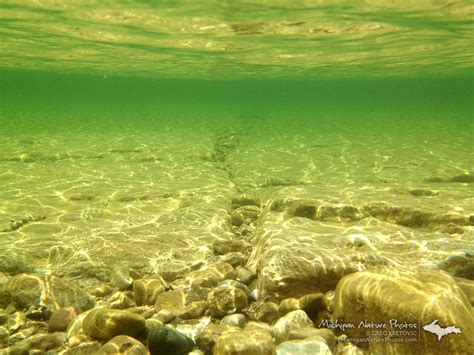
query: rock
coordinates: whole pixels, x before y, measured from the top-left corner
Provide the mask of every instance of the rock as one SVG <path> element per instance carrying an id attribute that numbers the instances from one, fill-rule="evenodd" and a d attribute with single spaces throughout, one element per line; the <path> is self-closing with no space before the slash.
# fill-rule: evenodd
<path id="1" fill-rule="evenodd" d="M 470 280 L 462 278 L 456 277 L 455 280 L 458 285 L 467 297 L 472 306 L 474 307 L 474 280 Z"/>
<path id="2" fill-rule="evenodd" d="M 257 308 L 256 315 L 255 314 L 256 318 L 257 319 L 266 323 L 271 323 L 280 317 L 279 307 L 276 303 L 270 302 L 264 302 L 260 304 L 261 305 Z"/>
<path id="3" fill-rule="evenodd" d="M 223 325 L 233 326 L 238 327 L 243 329 L 245 327 L 246 321 L 245 315 L 241 314 L 232 314 L 226 316 L 221 319 L 220 324 Z"/>
<path id="4" fill-rule="evenodd" d="M 350 342 L 343 341 L 337 344 L 336 354 L 341 355 L 365 355 L 364 351 L 359 348 L 355 345 L 350 343 Z"/>
<path id="5" fill-rule="evenodd" d="M 68 307 L 64 308 L 61 308 L 54 311 L 51 316 L 48 322 L 48 332 L 66 331 L 68 327 L 71 322 L 78 314 L 78 310 L 73 307 Z"/>
<path id="6" fill-rule="evenodd" d="M 265 332 L 255 331 L 239 331 L 221 335 L 217 340 L 214 352 L 214 355 L 271 355 L 275 354 L 275 348 L 270 334 Z"/>
<path id="7" fill-rule="evenodd" d="M 362 321 L 387 324 L 394 330 L 400 330 L 396 324 L 406 325 L 404 329 L 414 330 L 418 332 L 411 337 L 420 340 L 416 342 L 377 342 L 378 336 L 371 336 L 373 341 L 364 345 L 369 347 L 369 351 L 376 353 L 428 353 L 435 349 L 441 353 L 469 353 L 474 347 L 474 318 L 472 308 L 466 296 L 449 274 L 442 271 L 418 271 L 399 269 L 395 270 L 385 269 L 379 273 L 363 272 L 347 276 L 337 285 L 334 309 L 334 318 L 342 323 L 347 322 L 358 324 Z M 445 336 L 439 341 L 435 334 L 418 328 L 432 323 L 436 319 L 440 327 L 454 326 L 460 329 L 463 333 Z M 366 329 L 355 327 L 346 329 L 344 333 L 353 338 L 364 338 Z M 388 322 L 395 319 L 395 325 Z"/>
<path id="8" fill-rule="evenodd" d="M 474 175 L 468 174 L 467 173 L 463 174 L 457 175 L 447 180 L 448 182 L 465 183 L 474 183 Z"/>
<path id="9" fill-rule="evenodd" d="M 102 309 L 93 309 L 83 320 L 83 327 L 84 333 L 94 338 L 108 340 L 118 335 L 127 335 L 133 337 L 137 337 L 144 333 L 145 327 L 145 319 L 141 316 L 121 310 L 102 308 Z"/>
<path id="10" fill-rule="evenodd" d="M 231 211 L 229 217 L 230 215 L 230 223 L 232 226 L 239 227 L 244 224 L 245 220 L 243 215 L 237 212 L 233 211 Z"/>
<path id="11" fill-rule="evenodd" d="M 311 320 L 304 311 L 300 310 L 290 312 L 276 321 L 272 328 L 273 335 L 275 339 L 276 343 L 280 343 L 284 341 L 289 339 L 289 333 L 293 330 L 300 328 L 313 327 L 313 324 Z"/>
<path id="12" fill-rule="evenodd" d="M 130 275 L 128 269 L 124 267 L 113 268 L 111 275 L 111 286 L 120 290 L 125 290 L 129 288 L 132 284 L 134 280 L 133 279 Z"/>
<path id="13" fill-rule="evenodd" d="M 266 323 L 258 321 L 249 321 L 245 326 L 245 330 L 252 331 L 256 331 L 256 330 L 269 333 L 270 335 L 272 334 L 272 330 L 271 326 Z"/>
<path id="14" fill-rule="evenodd" d="M 282 316 L 292 311 L 299 310 L 300 308 L 300 304 L 299 299 L 295 298 L 288 298 L 281 301 L 279 307 L 279 311 L 281 315 Z"/>
<path id="15" fill-rule="evenodd" d="M 19 311 L 14 313 L 7 316 L 4 325 L 9 332 L 9 334 L 14 333 L 24 326 L 27 320 L 26 317 L 26 313 L 22 312 L 23 311 Z"/>
<path id="16" fill-rule="evenodd" d="M 413 196 L 419 197 L 422 196 L 435 196 L 439 194 L 439 193 L 440 192 L 429 189 L 423 189 L 420 188 L 416 189 L 411 189 L 407 192 Z"/>
<path id="17" fill-rule="evenodd" d="M 324 294 L 320 293 L 313 293 L 304 296 L 299 299 L 299 307 L 306 312 L 311 319 L 314 319 L 318 313 L 318 312 L 322 311 L 327 310 L 327 306 Z"/>
<path id="18" fill-rule="evenodd" d="M 66 335 L 70 346 L 74 346 L 70 344 L 72 340 L 73 344 L 78 338 L 84 338 L 81 336 L 87 336 L 85 337 L 89 338 L 89 336 L 85 335 L 83 329 L 83 323 L 84 319 L 90 312 L 91 311 L 87 311 L 83 313 L 82 313 L 77 316 L 70 322 L 66 331 Z"/>
<path id="19" fill-rule="evenodd" d="M 229 241 L 227 240 L 219 241 L 215 241 L 213 244 L 213 248 L 214 254 L 219 255 L 227 254 L 228 253 L 235 252 L 244 253 L 249 247 L 247 243 L 246 243 L 242 240 L 236 239 L 234 239 Z"/>
<path id="20" fill-rule="evenodd" d="M 448 272 L 455 276 L 464 278 L 474 280 L 474 254 L 469 252 L 466 252 L 458 254 L 449 256 L 438 265 L 439 268 Z"/>
<path id="21" fill-rule="evenodd" d="M 208 296 L 209 312 L 214 316 L 219 318 L 229 314 L 239 312 L 243 309 L 248 306 L 248 297 L 245 291 L 240 288 L 236 287 L 232 285 L 222 285 L 217 287 L 210 292 Z"/>
<path id="22" fill-rule="evenodd" d="M 133 307 L 136 305 L 134 301 L 129 297 L 134 295 L 130 295 L 125 292 L 122 292 L 118 291 L 111 296 L 107 299 L 106 303 L 109 308 L 118 309 L 125 309 Z"/>
<path id="23" fill-rule="evenodd" d="M 149 280 L 142 279 L 136 280 L 133 284 L 133 288 L 137 305 L 154 305 L 156 301 L 157 296 L 166 290 L 167 284 L 165 280 L 161 279 L 147 279 Z"/>
<path id="24" fill-rule="evenodd" d="M 241 206 L 255 206 L 260 207 L 261 204 L 258 198 L 255 197 L 247 194 L 243 194 L 238 197 L 233 198 L 232 201 L 232 205 L 236 208 L 237 208 Z"/>
<path id="25" fill-rule="evenodd" d="M 185 319 L 192 319 L 201 317 L 204 313 L 207 310 L 208 306 L 207 302 L 203 301 L 196 301 L 186 305 L 183 311 L 180 315 L 180 318 Z"/>
<path id="26" fill-rule="evenodd" d="M 306 338 L 308 339 L 286 341 L 280 344 L 276 348 L 276 355 L 291 355 L 295 354 L 302 355 L 312 355 L 316 354 L 325 355 L 331 355 L 333 354 L 324 340 L 320 338 Z"/>
<path id="27" fill-rule="evenodd" d="M 86 310 L 92 308 L 94 304 L 93 299 L 84 291 L 80 288 L 70 284 L 52 275 L 28 274 L 21 274 L 15 276 L 9 280 L 6 289 L 12 301 L 22 308 L 28 308 L 32 307 L 37 309 L 43 306 L 52 310 L 72 306 L 82 310 Z"/>
<path id="28" fill-rule="evenodd" d="M 7 353 L 12 354 L 31 354 L 35 350 L 41 353 L 55 349 L 63 345 L 66 341 L 66 334 L 57 332 L 52 334 L 37 334 L 18 342 L 12 346 L 7 349 Z"/>
<path id="29" fill-rule="evenodd" d="M 5 347 L 8 345 L 9 341 L 9 333 L 5 327 L 4 326 L 0 326 L 0 349 Z"/>
<path id="30" fill-rule="evenodd" d="M 164 309 L 161 310 L 153 316 L 155 318 L 159 320 L 164 324 L 172 322 L 176 317 L 176 315 L 172 312 L 168 310 Z"/>
<path id="31" fill-rule="evenodd" d="M 245 263 L 248 257 L 244 254 L 239 252 L 231 252 L 224 255 L 220 258 L 220 261 L 225 262 L 235 267 L 239 266 Z"/>
<path id="32" fill-rule="evenodd" d="M 161 328 L 159 327 L 163 326 L 163 322 L 156 318 L 148 318 L 150 319 L 146 319 L 145 324 L 146 329 L 146 333 L 148 334 L 150 333 L 152 329 L 157 328 Z"/>
<path id="33" fill-rule="evenodd" d="M 176 317 L 180 315 L 184 312 L 185 308 L 186 299 L 187 297 L 185 293 L 181 290 L 174 290 L 170 291 L 164 292 L 157 296 L 155 303 L 155 307 L 156 311 L 166 310 L 172 313 Z"/>
<path id="34" fill-rule="evenodd" d="M 218 338 L 223 334 L 230 333 L 235 333 L 241 329 L 233 326 L 218 324 L 210 324 L 200 333 L 196 337 L 196 342 L 200 349 L 204 351 L 205 354 L 213 354 L 215 345 Z"/>
<path id="35" fill-rule="evenodd" d="M 237 266 L 235 270 L 236 270 L 236 280 L 241 282 L 246 285 L 249 285 L 256 277 L 256 273 L 255 273 L 240 266 Z"/>
<path id="36" fill-rule="evenodd" d="M 197 287 L 211 288 L 216 286 L 222 281 L 227 279 L 231 279 L 235 278 L 235 271 L 232 265 L 224 262 L 217 262 L 219 263 L 212 264 L 203 270 L 199 270 L 192 273 L 187 277 L 188 282 L 192 290 Z"/>
<path id="37" fill-rule="evenodd" d="M 167 326 L 163 326 L 159 328 L 152 329 L 148 336 L 148 348 L 151 355 L 163 355 L 174 354 L 179 355 L 188 353 L 193 349 L 194 345 L 194 341 L 190 338 L 176 331 L 170 327 Z"/>
<path id="38" fill-rule="evenodd" d="M 299 340 L 309 338 L 313 338 L 318 337 L 322 338 L 333 352 L 335 351 L 336 341 L 337 341 L 336 336 L 332 330 L 325 328 L 311 328 L 301 328 L 295 329 L 289 332 L 289 340 Z"/>
<path id="39" fill-rule="evenodd" d="M 96 285 L 88 289 L 89 294 L 96 297 L 104 297 L 112 293 L 113 292 L 113 288 L 111 286 L 104 284 L 99 284 L 101 285 Z"/>
<path id="40" fill-rule="evenodd" d="M 113 338 L 100 348 L 99 353 L 104 354 L 113 354 L 136 355 L 147 355 L 148 352 L 145 346 L 139 341 L 131 337 L 123 335 L 120 335 Z"/>

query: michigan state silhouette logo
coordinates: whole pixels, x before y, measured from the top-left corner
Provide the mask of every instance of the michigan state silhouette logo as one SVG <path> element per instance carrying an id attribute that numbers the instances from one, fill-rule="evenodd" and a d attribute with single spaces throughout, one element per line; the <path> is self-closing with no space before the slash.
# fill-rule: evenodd
<path id="1" fill-rule="evenodd" d="M 445 336 L 449 334 L 458 334 L 462 333 L 461 329 L 454 326 L 451 326 L 443 327 L 437 324 L 439 320 L 437 319 L 432 322 L 431 323 L 424 326 L 423 327 L 424 330 L 434 334 L 437 336 L 439 342 L 444 336 Z"/>

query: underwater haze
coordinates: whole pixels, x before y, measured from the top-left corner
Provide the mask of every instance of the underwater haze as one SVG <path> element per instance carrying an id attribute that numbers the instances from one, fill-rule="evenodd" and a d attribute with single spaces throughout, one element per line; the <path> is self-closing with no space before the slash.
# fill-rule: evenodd
<path id="1" fill-rule="evenodd" d="M 471 1 L 443 0 L 305 1 L 114 1 L 4 0 L 0 2 L 0 332 L 0 353 L 94 354 L 107 353 L 140 354 L 465 354 L 474 352 L 474 6 Z"/>

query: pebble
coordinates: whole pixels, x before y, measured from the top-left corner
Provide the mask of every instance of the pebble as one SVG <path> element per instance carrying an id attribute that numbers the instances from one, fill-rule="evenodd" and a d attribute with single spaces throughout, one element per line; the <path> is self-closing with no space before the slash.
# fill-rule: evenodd
<path id="1" fill-rule="evenodd" d="M 133 288 L 137 305 L 154 305 L 156 301 L 157 296 L 163 292 L 164 292 L 167 287 L 167 282 L 160 278 L 158 279 L 142 279 L 136 280 L 133 284 Z"/>
<path id="2" fill-rule="evenodd" d="M 236 239 L 234 239 L 229 241 L 230 240 L 217 241 L 213 243 L 213 248 L 214 254 L 219 255 L 221 255 L 233 252 L 241 252 L 239 253 L 245 252 L 249 245 L 242 240 Z"/>
<path id="3" fill-rule="evenodd" d="M 156 301 L 154 306 L 156 311 L 160 312 L 162 310 L 166 310 L 172 313 L 176 317 L 182 314 L 185 308 L 186 298 L 186 294 L 181 290 L 174 290 L 170 291 L 164 292 L 157 296 Z"/>
<path id="4" fill-rule="evenodd" d="M 272 322 L 280 317 L 279 307 L 276 303 L 272 302 L 263 302 L 265 303 L 261 303 L 257 309 L 256 313 L 256 317 L 257 319 L 266 323 L 272 323 Z"/>
<path id="5" fill-rule="evenodd" d="M 236 280 L 241 282 L 246 285 L 249 285 L 256 277 L 256 273 L 246 269 L 241 266 L 237 266 L 235 270 L 236 270 Z"/>
<path id="6" fill-rule="evenodd" d="M 168 326 L 163 326 L 159 328 L 153 328 L 148 336 L 148 348 L 151 355 L 167 355 L 171 354 L 176 355 L 186 354 L 190 352 L 194 347 L 194 341 L 190 338 L 180 333 L 172 328 Z"/>
<path id="7" fill-rule="evenodd" d="M 128 269 L 123 267 L 119 267 L 121 268 L 115 268 L 112 270 L 111 277 L 111 283 L 112 287 L 113 287 L 120 290 L 125 290 L 129 288 L 132 284 L 134 280 L 133 279 L 130 275 Z"/>
<path id="8" fill-rule="evenodd" d="M 299 310 L 300 308 L 300 304 L 299 299 L 295 298 L 286 298 L 280 302 L 279 309 L 281 315 L 283 316 L 292 311 Z"/>
<path id="9" fill-rule="evenodd" d="M 118 335 L 127 335 L 133 337 L 138 337 L 145 331 L 145 320 L 142 316 L 120 310 L 102 308 L 102 309 L 93 309 L 83 320 L 83 327 L 84 333 L 94 338 L 108 340 Z"/>
<path id="10" fill-rule="evenodd" d="M 48 322 L 48 332 L 66 331 L 68 327 L 71 322 L 78 314 L 78 310 L 73 307 L 68 307 L 64 308 L 61 308 L 54 311 L 51 316 Z"/>
<path id="11" fill-rule="evenodd" d="M 113 288 L 111 286 L 104 284 L 100 284 L 102 285 L 96 285 L 88 289 L 88 291 L 92 296 L 99 297 L 104 297 L 108 295 L 113 292 Z"/>
<path id="12" fill-rule="evenodd" d="M 209 304 L 205 301 L 196 301 L 186 305 L 183 311 L 180 315 L 180 318 L 185 319 L 192 319 L 201 317 L 207 309 Z"/>
<path id="13" fill-rule="evenodd" d="M 145 346 L 139 341 L 131 337 L 124 335 L 120 335 L 113 338 L 100 348 L 99 353 L 117 354 L 130 355 L 147 355 L 148 352 Z"/>
<path id="14" fill-rule="evenodd" d="M 316 354 L 321 355 L 331 355 L 333 354 L 331 350 L 323 339 L 319 338 L 306 338 L 308 339 L 296 340 L 292 340 L 283 342 L 276 347 L 276 355 L 292 355 L 296 354 L 301 355 L 312 355 Z"/>
<path id="15" fill-rule="evenodd" d="M 256 331 L 245 331 L 241 331 L 224 334 L 218 337 L 215 347 L 214 355 L 243 355 L 247 354 L 256 355 L 273 355 L 275 352 L 275 347 L 270 334 L 266 332 Z"/>
<path id="16" fill-rule="evenodd" d="M 286 340 L 288 340 L 290 332 L 295 329 L 309 327 L 313 327 L 313 323 L 306 313 L 301 310 L 296 310 L 289 313 L 277 320 L 272 329 L 273 335 L 277 343 L 280 343 Z"/>
<path id="17" fill-rule="evenodd" d="M 240 288 L 236 287 L 232 285 L 222 285 L 217 287 L 210 292 L 208 296 L 209 312 L 214 316 L 220 318 L 226 315 L 234 313 L 239 312 L 243 309 L 248 306 L 248 297 L 246 292 Z"/>
<path id="18" fill-rule="evenodd" d="M 169 323 L 173 321 L 176 317 L 174 313 L 168 310 L 164 309 L 161 310 L 152 317 L 155 318 L 159 320 L 163 323 Z"/>
<path id="19" fill-rule="evenodd" d="M 246 323 L 246 319 L 244 314 L 242 314 L 238 313 L 238 314 L 227 315 L 221 319 L 220 324 L 238 327 L 243 329 L 245 327 Z"/>
<path id="20" fill-rule="evenodd" d="M 118 309 L 125 309 L 130 308 L 136 306 L 136 304 L 133 299 L 132 300 L 133 295 L 134 294 L 130 295 L 126 292 L 122 292 L 118 291 L 112 295 L 107 299 L 106 303 L 109 308 Z"/>

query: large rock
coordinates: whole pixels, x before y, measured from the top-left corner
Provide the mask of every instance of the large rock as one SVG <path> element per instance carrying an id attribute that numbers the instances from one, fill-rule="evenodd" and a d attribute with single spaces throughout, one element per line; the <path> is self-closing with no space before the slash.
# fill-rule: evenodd
<path id="1" fill-rule="evenodd" d="M 375 324 L 386 324 L 386 331 L 411 331 L 420 332 L 410 336 L 405 336 L 398 334 L 393 335 L 394 338 L 420 338 L 415 342 L 392 341 L 375 341 L 379 338 L 386 338 L 385 334 L 379 336 L 372 333 L 370 337 L 376 340 L 369 343 L 365 342 L 359 345 L 369 347 L 371 352 L 380 353 L 393 353 L 414 354 L 431 353 L 435 348 L 438 353 L 470 353 L 474 347 L 474 317 L 473 310 L 466 296 L 450 275 L 442 271 L 426 271 L 392 270 L 387 269 L 380 273 L 363 272 L 350 275 L 341 280 L 336 290 L 334 310 L 334 318 L 342 324 L 347 323 L 355 324 L 354 328 L 346 328 L 345 333 L 351 337 L 358 338 L 366 338 L 367 326 L 358 327 L 359 323 L 364 321 Z M 437 320 L 437 325 L 444 328 L 452 326 L 458 328 L 462 332 L 445 335 L 439 340 L 434 333 L 426 330 L 426 326 Z"/>
<path id="2" fill-rule="evenodd" d="M 239 331 L 221 335 L 217 340 L 214 352 L 214 355 L 271 355 L 275 354 L 275 348 L 270 333 L 259 331 Z"/>
<path id="3" fill-rule="evenodd" d="M 65 307 L 72 306 L 82 310 L 86 310 L 91 308 L 95 305 L 93 298 L 80 288 L 68 283 L 57 277 L 51 275 L 29 274 L 20 274 L 10 279 L 6 287 L 6 290 L 12 301 L 22 308 L 35 308 L 45 307 L 54 310 Z"/>
<path id="4" fill-rule="evenodd" d="M 189 353 L 195 345 L 192 339 L 168 326 L 162 326 L 157 328 L 153 328 L 148 335 L 148 348 L 151 355 L 169 355 L 167 354 L 183 355 Z"/>
<path id="5" fill-rule="evenodd" d="M 108 340 L 118 335 L 127 335 L 133 337 L 137 337 L 144 333 L 145 327 L 145 320 L 142 316 L 125 311 L 105 308 L 100 309 L 95 309 L 89 312 L 83 321 L 83 326 L 84 333 L 94 338 Z"/>

